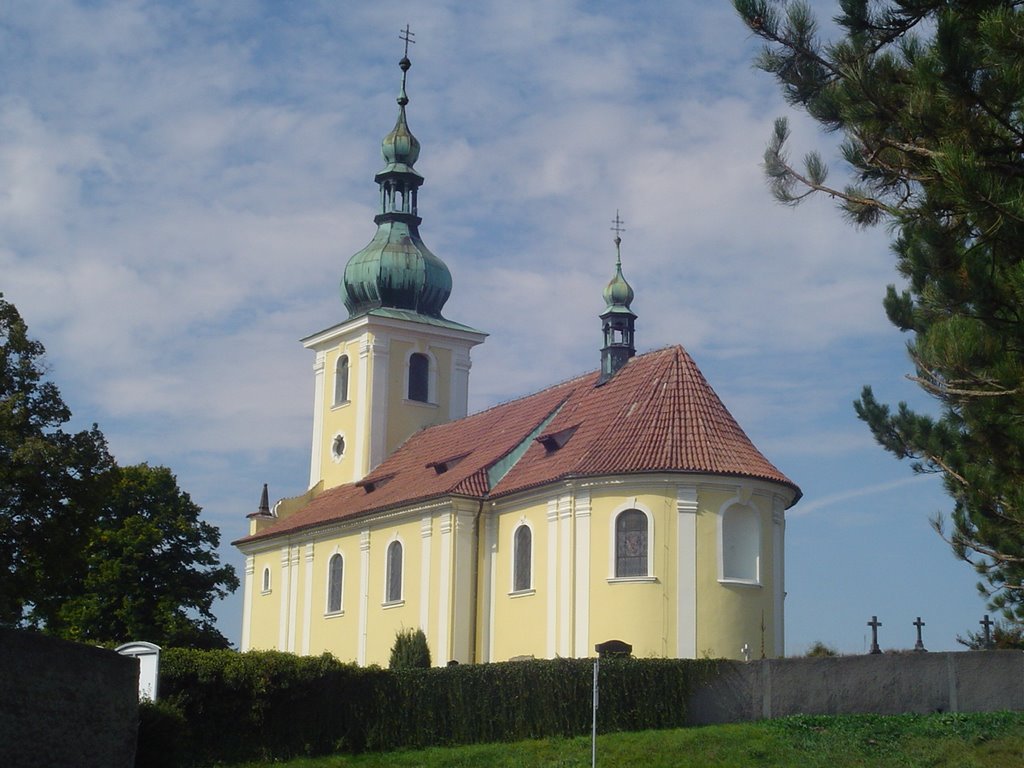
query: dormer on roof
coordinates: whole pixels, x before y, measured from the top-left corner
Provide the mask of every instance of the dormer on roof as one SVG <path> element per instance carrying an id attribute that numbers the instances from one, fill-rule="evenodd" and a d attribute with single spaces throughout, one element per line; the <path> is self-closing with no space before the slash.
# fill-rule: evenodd
<path id="1" fill-rule="evenodd" d="M 537 442 L 544 446 L 549 453 L 553 452 L 563 447 L 569 440 L 576 431 L 579 425 L 577 424 L 556 431 L 543 434 L 536 438 Z"/>
<path id="2" fill-rule="evenodd" d="M 433 469 L 437 475 L 443 474 L 451 469 L 469 454 L 468 451 L 447 458 L 442 460 L 434 461 L 427 463 L 426 466 L 429 469 Z"/>

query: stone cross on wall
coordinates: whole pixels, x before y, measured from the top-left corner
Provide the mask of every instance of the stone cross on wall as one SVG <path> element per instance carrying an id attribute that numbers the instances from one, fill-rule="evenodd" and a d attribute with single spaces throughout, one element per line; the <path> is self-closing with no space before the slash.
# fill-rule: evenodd
<path id="1" fill-rule="evenodd" d="M 740 649 L 745 661 L 749 662 L 751 658 L 751 651 L 750 647 L 748 643 L 744 643 L 741 649 Z"/>
<path id="2" fill-rule="evenodd" d="M 871 621 L 866 624 L 872 628 L 872 642 L 869 654 L 880 654 L 881 650 L 878 644 L 878 628 L 883 624 L 877 620 L 877 616 L 873 615 Z"/>
<path id="3" fill-rule="evenodd" d="M 993 623 L 987 614 L 985 614 L 982 621 L 978 622 L 983 626 L 984 636 L 984 648 L 987 649 L 992 648 L 993 644 L 991 633 L 991 630 Z"/>
<path id="4" fill-rule="evenodd" d="M 926 649 L 923 644 L 922 637 L 922 628 L 927 624 L 921 620 L 920 616 L 918 616 L 913 624 L 916 628 L 917 632 L 917 639 L 914 647 L 914 651 L 919 652 L 926 652 Z"/>

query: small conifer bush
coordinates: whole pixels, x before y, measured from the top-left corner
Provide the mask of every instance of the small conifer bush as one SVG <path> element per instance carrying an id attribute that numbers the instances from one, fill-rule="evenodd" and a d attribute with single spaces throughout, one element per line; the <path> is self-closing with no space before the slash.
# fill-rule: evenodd
<path id="1" fill-rule="evenodd" d="M 431 667 L 431 656 L 426 636 L 422 629 L 401 629 L 396 634 L 395 642 L 391 650 L 389 668 L 393 670 L 402 669 L 426 669 Z"/>

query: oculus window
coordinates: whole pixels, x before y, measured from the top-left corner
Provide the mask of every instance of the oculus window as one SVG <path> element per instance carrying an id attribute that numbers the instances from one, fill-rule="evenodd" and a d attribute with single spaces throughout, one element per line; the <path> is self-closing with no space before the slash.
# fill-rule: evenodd
<path id="1" fill-rule="evenodd" d="M 343 557 L 339 554 L 334 554 L 330 559 L 328 563 L 327 608 L 327 613 L 337 613 L 341 611 L 342 605 L 343 565 Z"/>
<path id="2" fill-rule="evenodd" d="M 630 509 L 620 513 L 616 519 L 615 528 L 615 577 L 648 577 L 648 522 L 646 514 L 640 510 Z"/>
<path id="3" fill-rule="evenodd" d="M 514 536 L 513 590 L 518 592 L 531 589 L 532 579 L 532 532 L 528 525 L 520 525 L 516 530 Z"/>

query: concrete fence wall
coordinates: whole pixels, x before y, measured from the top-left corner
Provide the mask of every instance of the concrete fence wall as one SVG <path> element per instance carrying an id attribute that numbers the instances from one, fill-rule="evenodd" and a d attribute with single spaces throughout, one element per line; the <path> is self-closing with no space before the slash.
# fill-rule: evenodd
<path id="1" fill-rule="evenodd" d="M 821 715 L 875 713 L 880 714 L 1024 710 L 1024 651 L 983 651 L 979 652 L 909 653 L 838 657 L 786 659 L 722 663 L 721 674 L 696 693 L 690 703 L 689 722 L 694 725 L 758 720 L 800 714 Z"/>
<path id="2" fill-rule="evenodd" d="M 112 651 L 60 640 L 31 632 L 0 629 L 0 764 L 6 768 L 65 766 L 108 768 L 131 768 L 134 763 L 138 717 L 138 659 L 121 656 Z"/>

